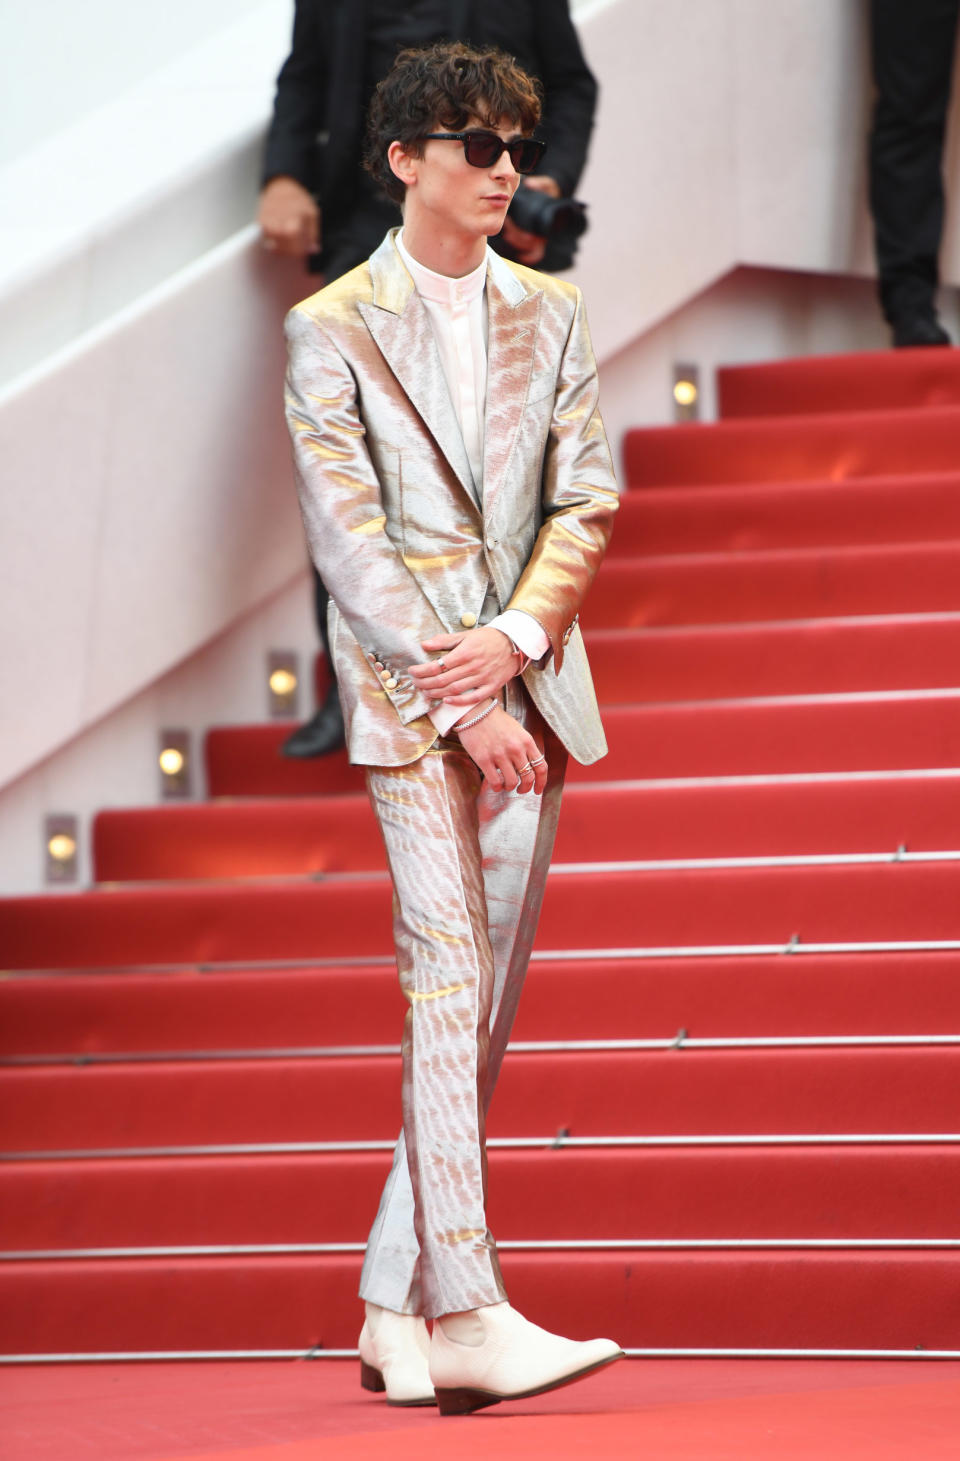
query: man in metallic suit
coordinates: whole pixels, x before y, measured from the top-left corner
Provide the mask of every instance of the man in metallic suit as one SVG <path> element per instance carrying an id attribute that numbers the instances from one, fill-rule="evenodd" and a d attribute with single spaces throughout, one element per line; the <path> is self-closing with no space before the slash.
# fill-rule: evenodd
<path id="1" fill-rule="evenodd" d="M 580 607 L 603 556 L 617 503 L 611 460 L 597 406 L 597 374 L 578 289 L 502 259 L 489 249 L 523 173 L 538 164 L 543 144 L 532 140 L 540 105 L 532 80 L 504 54 L 449 44 L 403 53 L 373 97 L 366 166 L 403 208 L 403 228 L 391 231 L 367 261 L 290 312 L 287 409 L 308 542 L 331 593 L 330 632 L 352 760 L 366 766 L 368 789 L 385 841 L 393 883 L 398 971 L 409 1006 L 403 1038 L 403 1132 L 368 1245 L 361 1286 L 367 1314 L 360 1342 L 363 1382 L 399 1404 L 439 1403 L 442 1414 L 458 1413 L 565 1385 L 620 1356 L 609 1339 L 575 1343 L 532 1325 L 509 1306 L 486 1216 L 485 1115 L 510 1032 L 534 936 L 554 837 L 567 753 L 591 763 L 607 750 L 577 619 Z"/>

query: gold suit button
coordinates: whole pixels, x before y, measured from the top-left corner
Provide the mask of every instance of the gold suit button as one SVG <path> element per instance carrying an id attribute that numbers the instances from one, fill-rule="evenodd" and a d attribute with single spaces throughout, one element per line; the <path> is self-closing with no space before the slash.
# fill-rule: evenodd
<path id="1" fill-rule="evenodd" d="M 382 669 L 380 675 L 381 680 L 386 684 L 392 677 L 392 672 L 386 669 Z"/>
<path id="2" fill-rule="evenodd" d="M 385 689 L 392 690 L 397 689 L 398 681 L 395 677 L 391 676 L 384 680 Z"/>
<path id="3" fill-rule="evenodd" d="M 461 615 L 460 620 L 461 626 L 466 629 L 473 628 L 477 622 L 477 618 L 476 614 L 470 612 L 466 612 Z"/>

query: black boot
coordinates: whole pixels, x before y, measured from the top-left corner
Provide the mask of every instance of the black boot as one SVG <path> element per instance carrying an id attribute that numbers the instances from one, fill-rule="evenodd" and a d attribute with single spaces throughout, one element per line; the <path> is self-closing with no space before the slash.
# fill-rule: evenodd
<path id="1" fill-rule="evenodd" d="M 950 336 L 940 322 L 932 304 L 926 307 L 914 307 L 898 313 L 891 318 L 892 342 L 895 348 L 921 346 L 946 346 L 951 344 Z"/>
<path id="2" fill-rule="evenodd" d="M 342 749 L 345 744 L 344 724 L 336 682 L 332 682 L 323 703 L 311 719 L 292 733 L 281 748 L 283 755 L 294 758 L 314 758 Z"/>

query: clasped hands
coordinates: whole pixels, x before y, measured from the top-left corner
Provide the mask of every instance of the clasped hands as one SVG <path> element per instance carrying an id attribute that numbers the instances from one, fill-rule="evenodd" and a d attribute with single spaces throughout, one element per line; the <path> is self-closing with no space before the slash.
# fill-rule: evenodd
<path id="1" fill-rule="evenodd" d="M 425 650 L 440 657 L 409 667 L 415 683 L 438 703 L 461 708 L 463 718 L 471 708 L 498 697 L 503 686 L 517 673 L 520 662 L 510 639 L 498 629 L 486 626 L 455 634 L 439 635 L 421 643 Z M 498 705 L 474 725 L 457 732 L 464 747 L 488 781 L 509 790 L 515 782 L 518 793 L 543 791 L 547 778 L 547 765 L 542 749 L 518 721 Z"/>

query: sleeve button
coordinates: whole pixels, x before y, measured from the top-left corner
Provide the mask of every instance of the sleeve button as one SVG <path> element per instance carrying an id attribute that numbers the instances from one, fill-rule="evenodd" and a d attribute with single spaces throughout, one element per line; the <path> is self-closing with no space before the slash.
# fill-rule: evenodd
<path id="1" fill-rule="evenodd" d="M 397 688 L 398 684 L 398 680 L 395 677 L 391 676 L 384 680 L 384 685 L 387 690 L 393 690 Z"/>
<path id="2" fill-rule="evenodd" d="M 473 628 L 477 622 L 477 615 L 470 612 L 464 612 L 460 618 L 460 623 L 463 628 L 468 629 Z"/>

